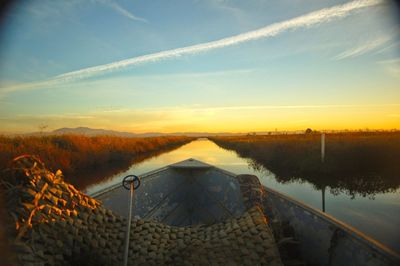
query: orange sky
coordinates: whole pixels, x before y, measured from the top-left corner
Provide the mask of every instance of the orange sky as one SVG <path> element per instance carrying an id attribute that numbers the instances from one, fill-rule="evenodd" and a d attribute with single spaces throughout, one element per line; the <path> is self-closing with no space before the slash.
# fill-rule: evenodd
<path id="1" fill-rule="evenodd" d="M 134 132 L 239 132 L 316 129 L 400 129 L 400 35 L 397 19 L 389 0 L 327 1 L 308 0 L 294 8 L 290 1 L 255 2 L 207 1 L 181 1 L 178 9 L 171 9 L 165 1 L 152 3 L 133 1 L 128 10 L 122 2 L 116 1 L 119 12 L 100 1 L 72 1 L 38 1 L 18 3 L 6 19 L 2 37 L 0 71 L 0 132 L 7 133 L 34 132 L 45 126 L 47 131 L 63 127 L 89 127 Z M 137 15 L 128 15 L 137 10 Z"/>

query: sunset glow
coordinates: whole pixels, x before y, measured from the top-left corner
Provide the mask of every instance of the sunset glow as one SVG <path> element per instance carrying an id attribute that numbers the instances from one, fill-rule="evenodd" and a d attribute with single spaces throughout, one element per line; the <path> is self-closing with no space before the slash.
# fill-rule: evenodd
<path id="1" fill-rule="evenodd" d="M 2 29 L 0 52 L 0 133 L 15 133 L 36 132 L 42 126 L 48 131 L 63 127 L 90 127 L 138 133 L 151 132 L 247 132 L 316 129 L 321 130 L 400 129 L 400 67 L 398 19 L 393 2 L 380 0 L 330 1 L 312 0 L 292 8 L 292 1 L 167 1 L 87 1 L 45 1 L 14 4 L 6 15 Z"/>

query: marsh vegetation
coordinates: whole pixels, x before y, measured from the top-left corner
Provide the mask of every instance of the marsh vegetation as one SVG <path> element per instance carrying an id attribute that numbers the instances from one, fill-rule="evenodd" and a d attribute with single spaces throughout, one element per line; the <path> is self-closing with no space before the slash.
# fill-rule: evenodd
<path id="1" fill-rule="evenodd" d="M 354 132 L 347 133 L 326 134 L 326 153 L 324 163 L 321 162 L 321 134 L 271 135 L 258 136 L 254 135 L 230 137 L 215 137 L 211 140 L 224 149 L 235 151 L 240 157 L 249 159 L 250 165 L 257 170 L 273 172 L 279 182 L 285 183 L 296 181 L 307 181 L 311 183 L 318 189 L 330 188 L 332 193 L 337 194 L 344 192 L 352 196 L 359 195 L 373 197 L 376 193 L 391 192 L 400 187 L 400 181 L 398 177 L 400 170 L 400 132 Z"/>
<path id="2" fill-rule="evenodd" d="M 80 189 L 84 189 L 91 184 L 101 181 L 121 171 L 128 169 L 133 163 L 137 163 L 162 153 L 170 151 L 190 142 L 193 138 L 177 136 L 160 137 L 138 138 L 133 138 L 109 136 L 95 136 L 91 137 L 82 135 L 63 135 L 59 136 L 44 136 L 12 137 L 0 136 L 0 143 L 1 150 L 0 155 L 0 169 L 6 169 L 13 158 L 25 154 L 35 155 L 43 161 L 51 170 L 62 169 L 66 180 Z"/>

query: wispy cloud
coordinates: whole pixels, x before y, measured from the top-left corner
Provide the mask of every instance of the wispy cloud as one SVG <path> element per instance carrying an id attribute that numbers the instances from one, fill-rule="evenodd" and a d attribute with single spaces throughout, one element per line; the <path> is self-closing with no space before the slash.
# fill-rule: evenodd
<path id="1" fill-rule="evenodd" d="M 343 17 L 349 15 L 352 11 L 381 3 L 382 3 L 382 0 L 357 0 L 345 4 L 323 9 L 285 21 L 272 24 L 257 30 L 252 31 L 210 42 L 169 50 L 119 61 L 94 67 L 79 70 L 63 74 L 56 77 L 57 78 L 65 79 L 86 77 L 135 65 L 148 62 L 152 62 L 181 56 L 191 54 L 195 54 L 206 51 L 225 47 L 263 38 L 273 37 L 288 30 L 293 30 L 304 27 L 309 27 L 316 24 L 329 21 L 333 19 Z"/>
<path id="2" fill-rule="evenodd" d="M 59 83 L 77 80 L 126 68 L 132 66 L 150 62 L 154 62 L 167 59 L 179 57 L 185 55 L 197 54 L 211 50 L 235 45 L 264 38 L 270 38 L 287 31 L 310 27 L 322 23 L 327 22 L 347 16 L 356 11 L 364 8 L 381 4 L 384 0 L 356 0 L 348 3 L 318 10 L 295 18 L 284 21 L 271 24 L 259 29 L 218 40 L 159 52 L 131 58 L 107 64 L 82 69 L 62 74 L 44 81 L 22 84 L 6 88 L 1 88 L 0 94 L 18 90 L 53 86 Z"/>
<path id="3" fill-rule="evenodd" d="M 392 59 L 380 61 L 377 63 L 380 63 L 388 73 L 394 77 L 400 78 L 400 58 L 395 58 L 393 59 Z"/>
<path id="4" fill-rule="evenodd" d="M 186 129 L 203 131 L 211 129 L 217 131 L 240 131 L 252 128 L 260 130 L 264 128 L 267 120 L 272 125 L 294 128 L 306 124 L 311 124 L 320 119 L 321 110 L 329 110 L 334 112 L 332 117 L 337 116 L 340 121 L 344 119 L 340 110 L 350 111 L 365 108 L 369 110 L 374 108 L 377 112 L 381 111 L 390 119 L 398 119 L 399 115 L 397 111 L 400 104 L 372 104 L 368 105 L 270 105 L 248 106 L 186 106 L 135 108 L 120 106 L 108 106 L 96 108 L 91 111 L 80 113 L 42 114 L 26 114 L 0 115 L 0 124 L 9 131 L 37 131 L 37 125 L 47 125 L 52 129 L 68 126 L 68 127 L 85 126 L 96 128 L 101 128 L 140 132 L 156 131 L 171 132 Z M 282 116 L 282 110 L 289 111 Z M 311 112 L 300 112 L 306 110 Z M 357 127 L 362 124 L 353 125 Z M 354 124 L 351 118 L 350 123 Z"/>
<path id="5" fill-rule="evenodd" d="M 384 36 L 368 41 L 365 43 L 354 48 L 345 51 L 339 54 L 332 59 L 339 60 L 360 56 L 367 53 L 375 50 L 385 44 L 389 42 L 392 38 L 392 36 Z"/>
<path id="6" fill-rule="evenodd" d="M 195 72 L 191 72 L 175 73 L 159 74 L 142 76 L 140 77 L 161 78 L 167 77 L 178 78 L 200 78 L 209 77 L 222 76 L 250 74 L 261 70 L 254 68 L 247 68 L 245 69 L 239 69 L 221 70 L 217 71 Z"/>
<path id="7" fill-rule="evenodd" d="M 136 16 L 126 9 L 121 6 L 115 2 L 106 0 L 100 0 L 100 2 L 108 6 L 117 12 L 126 17 L 132 20 L 144 22 L 148 22 L 146 19 Z"/>
<path id="8" fill-rule="evenodd" d="M 96 118 L 92 115 L 84 115 L 73 113 L 70 113 L 66 114 L 54 114 L 34 115 L 17 115 L 13 118 L 16 120 L 20 119 L 24 119 L 28 120 L 28 119 L 47 120 L 45 119 L 52 120 L 66 120 L 66 119 L 70 120 L 74 120 L 91 119 Z M 7 119 L 7 118 L 0 117 L 0 120 Z"/>
<path id="9" fill-rule="evenodd" d="M 262 105 L 240 106 L 228 106 L 208 107 L 194 106 L 190 109 L 198 109 L 212 111 L 231 111 L 236 110 L 240 111 L 247 110 L 251 110 L 274 109 L 317 109 L 340 108 L 367 108 L 372 107 L 370 108 L 377 107 L 400 107 L 400 104 L 366 104 L 362 105 L 358 104 L 343 104 L 339 105 Z"/>

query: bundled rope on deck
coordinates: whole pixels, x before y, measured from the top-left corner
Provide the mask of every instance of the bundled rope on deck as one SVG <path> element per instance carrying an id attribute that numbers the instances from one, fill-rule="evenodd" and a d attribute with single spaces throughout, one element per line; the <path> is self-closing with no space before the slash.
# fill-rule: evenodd
<path id="1" fill-rule="evenodd" d="M 72 185 L 65 182 L 60 169 L 54 173 L 48 170 L 40 159 L 34 156 L 25 155 L 14 159 L 11 168 L 1 174 L 1 186 L 5 190 L 6 210 L 14 222 L 14 232 L 11 241 L 16 254 L 16 259 L 19 265 L 37 264 L 66 265 L 76 264 L 81 265 L 89 264 L 106 265 L 121 264 L 124 219 L 103 208 L 99 202 L 76 189 Z"/>

